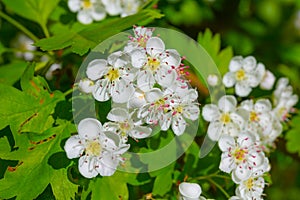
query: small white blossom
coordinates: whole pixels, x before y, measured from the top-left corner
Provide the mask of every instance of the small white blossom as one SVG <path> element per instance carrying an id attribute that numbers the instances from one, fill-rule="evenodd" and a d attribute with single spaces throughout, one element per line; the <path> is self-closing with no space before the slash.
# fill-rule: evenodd
<path id="1" fill-rule="evenodd" d="M 73 12 L 77 12 L 77 19 L 80 23 L 85 24 L 89 24 L 93 22 L 94 21 L 98 21 L 103 20 L 106 16 L 106 12 L 101 0 L 68 0 L 68 5 L 69 9 Z"/>
<path id="2" fill-rule="evenodd" d="M 235 139 L 229 135 L 225 135 L 220 138 L 219 143 L 219 147 L 222 152 L 220 165 L 219 169 L 227 173 L 232 173 L 232 179 L 235 183 L 239 183 L 246 180 L 250 178 L 252 174 L 256 169 L 264 164 L 265 160 L 265 156 L 261 149 L 258 145 L 254 136 L 248 133 L 240 133 L 237 139 Z"/>
<path id="3" fill-rule="evenodd" d="M 123 144 L 119 136 L 109 131 L 104 131 L 104 130 L 101 124 L 98 120 L 91 118 L 87 118 L 80 121 L 78 125 L 78 135 L 71 136 L 66 142 L 64 148 L 66 152 L 68 158 L 71 159 L 80 157 L 78 167 L 80 172 L 84 177 L 89 178 L 93 178 L 99 174 L 102 176 L 111 176 L 115 171 L 119 163 L 123 159 L 119 156 L 124 153 L 129 149 L 129 145 Z"/>
<path id="4" fill-rule="evenodd" d="M 280 78 L 276 86 L 276 88 L 273 94 L 274 96 L 274 103 L 275 107 L 273 110 L 275 116 L 281 121 L 286 121 L 290 117 L 290 113 L 294 113 L 294 107 L 298 101 L 298 95 L 294 94 L 293 93 L 293 89 L 291 85 L 289 85 L 289 80 L 286 78 Z"/>
<path id="5" fill-rule="evenodd" d="M 122 10 L 121 4 L 121 0 L 102 0 L 103 5 L 104 3 L 105 9 L 109 15 L 113 16 L 121 14 Z"/>
<path id="6" fill-rule="evenodd" d="M 250 56 L 244 58 L 240 56 L 237 56 L 231 59 L 229 66 L 229 72 L 226 73 L 223 78 L 223 84 L 227 87 L 231 87 L 235 86 L 235 92 L 238 96 L 243 97 L 245 97 L 249 95 L 252 90 L 252 88 L 254 88 L 258 86 L 262 80 L 265 73 L 265 66 L 261 63 L 256 64 L 256 60 L 254 57 Z"/>
<path id="7" fill-rule="evenodd" d="M 138 26 L 134 26 L 133 31 L 134 32 L 134 36 L 129 36 L 129 40 L 127 45 L 124 47 L 124 51 L 126 52 L 130 52 L 135 49 L 138 48 L 146 48 L 147 41 L 151 38 L 153 33 L 154 29 L 147 28 Z M 136 60 L 134 61 L 139 61 L 137 60 Z M 138 65 L 136 64 L 135 64 L 133 65 Z"/>
<path id="8" fill-rule="evenodd" d="M 221 135 L 226 135 L 237 136 L 244 126 L 248 115 L 246 111 L 242 109 L 237 109 L 237 102 L 235 97 L 230 95 L 226 95 L 221 97 L 218 102 L 218 106 L 213 104 L 208 104 L 203 107 L 202 112 L 203 117 L 206 121 L 210 122 L 207 133 L 210 139 L 217 142 Z"/>
<path id="9" fill-rule="evenodd" d="M 132 82 L 135 77 L 135 72 L 133 72 L 131 68 L 127 67 L 128 63 L 122 52 L 115 52 L 109 56 L 107 61 L 103 59 L 96 59 L 90 62 L 88 65 L 86 73 L 89 79 L 96 81 L 95 85 L 95 89 L 93 93 L 94 98 L 99 101 L 108 101 L 112 96 L 112 100 L 117 103 L 124 103 L 128 101 L 134 92 L 134 88 Z"/>
<path id="10" fill-rule="evenodd" d="M 129 136 L 135 139 L 140 139 L 148 137 L 151 135 L 152 129 L 148 127 L 142 126 L 139 123 L 137 119 L 135 123 L 134 120 L 134 116 L 133 118 L 134 113 L 129 113 L 128 110 L 118 107 L 112 109 L 107 116 L 107 120 L 108 119 L 113 122 L 107 122 L 104 124 L 104 128 L 119 135 L 125 143 L 127 141 L 127 137 Z"/>
<path id="11" fill-rule="evenodd" d="M 12 45 L 13 47 L 17 49 L 16 54 L 15 52 L 16 57 L 20 58 L 24 58 L 27 61 L 32 61 L 34 58 L 33 50 L 34 51 L 37 49 L 34 45 L 33 47 L 34 41 L 25 35 L 23 34 L 19 34 L 17 38 Z"/>
<path id="12" fill-rule="evenodd" d="M 53 74 L 54 76 L 55 72 L 61 69 L 62 69 L 62 67 L 61 63 L 56 63 L 52 64 L 46 73 L 45 76 L 47 80 L 52 80 L 53 78 Z"/>
<path id="13" fill-rule="evenodd" d="M 267 151 L 269 146 L 273 146 L 273 143 L 277 137 L 281 134 L 282 130 L 282 126 L 280 122 L 277 118 L 273 116 L 272 110 L 272 106 L 270 101 L 266 99 L 259 99 L 254 105 L 253 100 L 246 100 L 241 103 L 240 107 L 249 112 L 249 115 L 246 127 L 246 131 L 247 130 L 255 135 L 257 135 L 259 140 L 260 140 L 262 145 L 266 148 Z"/>
<path id="14" fill-rule="evenodd" d="M 214 86 L 213 87 L 218 85 L 219 80 L 217 75 L 213 74 L 210 74 L 207 78 L 207 82 L 210 86 Z"/>
<path id="15" fill-rule="evenodd" d="M 84 93 L 89 94 L 93 92 L 95 88 L 95 85 L 93 81 L 87 78 L 83 78 L 85 79 L 80 80 L 78 84 L 78 87 L 80 91 Z"/>
<path id="16" fill-rule="evenodd" d="M 207 199 L 202 196 L 200 196 L 202 192 L 202 190 L 199 184 L 195 183 L 182 182 L 181 184 L 180 182 L 179 189 L 180 196 L 179 199 L 182 200 L 205 200 Z"/>
<path id="17" fill-rule="evenodd" d="M 121 17 L 125 17 L 137 13 L 140 6 L 140 2 L 141 3 L 139 0 L 122 0 L 122 2 L 121 7 L 122 5 Z"/>

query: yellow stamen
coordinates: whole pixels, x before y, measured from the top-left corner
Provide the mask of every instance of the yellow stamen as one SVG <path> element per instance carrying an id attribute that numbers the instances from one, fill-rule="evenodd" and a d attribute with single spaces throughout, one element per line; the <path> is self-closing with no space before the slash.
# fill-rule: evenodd
<path id="1" fill-rule="evenodd" d="M 86 152 L 86 154 L 95 156 L 99 156 L 101 153 L 102 148 L 99 142 L 97 141 L 91 141 L 87 143 Z"/>
<path id="2" fill-rule="evenodd" d="M 119 70 L 117 69 L 111 68 L 106 75 L 105 79 L 106 78 L 109 79 L 111 82 L 119 78 L 120 76 Z"/>
<path id="3" fill-rule="evenodd" d="M 240 81 L 245 79 L 246 77 L 245 71 L 242 69 L 239 70 L 235 73 L 236 79 Z"/>
<path id="4" fill-rule="evenodd" d="M 223 122 L 225 124 L 229 123 L 231 121 L 230 116 L 228 113 L 223 113 L 221 116 L 221 120 L 220 118 L 221 122 Z"/>

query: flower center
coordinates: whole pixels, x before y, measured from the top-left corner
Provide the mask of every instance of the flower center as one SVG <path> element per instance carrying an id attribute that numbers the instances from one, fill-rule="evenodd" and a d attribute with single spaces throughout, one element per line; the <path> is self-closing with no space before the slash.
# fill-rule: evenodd
<path id="1" fill-rule="evenodd" d="M 239 70 L 235 73 L 236 79 L 240 81 L 245 79 L 246 77 L 245 71 L 242 69 Z"/>
<path id="2" fill-rule="evenodd" d="M 249 152 L 245 149 L 236 149 L 233 154 L 234 157 L 237 162 L 240 162 L 244 160 L 245 159 L 245 155 Z"/>
<path id="3" fill-rule="evenodd" d="M 151 71 L 156 71 L 160 65 L 160 61 L 158 59 L 150 57 L 148 57 L 148 60 L 147 65 Z"/>
<path id="4" fill-rule="evenodd" d="M 253 111 L 250 112 L 250 118 L 249 116 L 250 120 L 250 121 L 254 122 L 255 120 L 255 122 L 259 121 L 259 118 L 257 113 Z"/>
<path id="5" fill-rule="evenodd" d="M 99 142 L 97 141 L 91 141 L 87 143 L 86 148 L 86 154 L 89 155 L 95 156 L 99 156 L 101 153 L 102 148 Z"/>
<path id="6" fill-rule="evenodd" d="M 220 119 L 222 123 L 223 121 L 223 124 L 226 124 L 230 122 L 231 121 L 230 116 L 228 113 L 224 113 L 221 115 L 221 119 Z"/>
<path id="7" fill-rule="evenodd" d="M 122 122 L 119 124 L 120 128 L 121 131 L 126 133 L 127 131 L 131 129 L 131 127 L 129 123 L 127 122 Z"/>
<path id="8" fill-rule="evenodd" d="M 105 78 L 106 78 L 112 82 L 119 78 L 120 76 L 119 70 L 114 68 L 110 68 L 112 69 L 109 69 L 108 73 L 107 73 Z"/>
<path id="9" fill-rule="evenodd" d="M 248 180 L 244 182 L 244 184 L 248 190 L 251 190 L 253 187 L 254 184 L 253 181 L 254 183 L 253 178 L 249 178 Z"/>
<path id="10" fill-rule="evenodd" d="M 138 41 L 138 45 L 142 47 L 146 47 L 147 38 L 146 40 L 144 37 L 140 37 L 136 40 Z"/>
<path id="11" fill-rule="evenodd" d="M 92 8 L 92 4 L 90 0 L 83 0 L 82 3 L 82 7 L 86 9 L 90 8 L 91 6 Z"/>

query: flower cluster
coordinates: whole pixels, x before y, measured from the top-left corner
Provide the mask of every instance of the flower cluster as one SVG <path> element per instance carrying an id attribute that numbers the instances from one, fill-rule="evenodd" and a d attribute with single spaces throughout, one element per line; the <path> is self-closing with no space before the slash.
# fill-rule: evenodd
<path id="1" fill-rule="evenodd" d="M 295 110 L 294 107 L 298 100 L 298 96 L 293 93 L 293 88 L 290 86 L 287 78 L 282 78 L 278 80 L 275 91 L 273 93 L 273 102 L 265 98 L 261 98 L 257 100 L 248 99 L 238 102 L 235 96 L 231 95 L 226 95 L 220 98 L 217 105 L 213 104 L 208 104 L 203 107 L 202 114 L 203 118 L 210 123 L 207 132 L 210 139 L 218 142 L 219 147 L 222 152 L 220 165 L 219 166 L 220 170 L 227 173 L 231 173 L 232 181 L 239 185 L 236 189 L 236 195 L 230 199 L 261 199 L 265 184 L 263 175 L 270 170 L 269 161 L 265 153 L 275 147 L 274 142 L 283 130 L 282 123 L 286 121 Z M 253 88 L 260 86 L 261 89 L 272 89 L 275 81 L 274 75 L 270 71 L 266 70 L 264 65 L 256 62 L 255 58 L 251 56 L 244 58 L 237 56 L 232 59 L 229 66 L 229 71 L 223 76 L 223 82 L 226 87 L 235 87 L 235 94 L 241 97 L 245 97 L 249 95 Z"/>
<path id="2" fill-rule="evenodd" d="M 68 6 L 71 11 L 77 13 L 77 19 L 80 23 L 85 24 L 89 24 L 93 22 L 94 21 L 100 21 L 106 18 L 107 14 L 111 15 L 109 16 L 114 16 L 119 15 L 123 17 L 137 13 L 139 8 L 142 4 L 142 0 L 88 0 L 68 0 Z"/>
<path id="3" fill-rule="evenodd" d="M 179 186 L 179 200 L 206 200 L 206 198 L 202 196 L 200 196 L 202 192 L 201 186 L 196 183 L 181 182 Z"/>
<path id="4" fill-rule="evenodd" d="M 87 177 L 93 177 L 98 172 L 102 175 L 111 175 L 111 173 L 100 173 L 101 167 L 97 167 L 102 158 L 104 165 L 107 160 L 112 173 L 115 165 L 111 166 L 111 163 L 117 164 L 120 156 L 120 147 L 122 151 L 127 148 L 128 137 L 135 139 L 142 139 L 151 136 L 153 126 L 159 126 L 162 131 L 172 129 L 175 135 L 180 135 L 184 133 L 189 123 L 198 119 L 200 112 L 199 106 L 197 102 L 198 94 L 196 90 L 189 87 L 189 82 L 186 78 L 184 72 L 185 66 L 181 63 L 182 59 L 179 54 L 175 49 L 166 49 L 162 39 L 153 35 L 154 30 L 141 27 L 134 27 L 134 35 L 130 37 L 127 44 L 122 51 L 117 51 L 112 53 L 105 59 L 95 59 L 88 63 L 86 70 L 86 77 L 79 81 L 78 86 L 82 93 L 92 94 L 95 100 L 102 102 L 112 100 L 112 108 L 107 116 L 108 122 L 104 123 L 101 127 L 104 136 L 108 141 L 112 136 L 114 139 L 113 148 L 106 149 L 101 142 L 96 139 L 97 143 L 97 152 L 88 150 L 92 148 L 83 145 L 81 149 L 86 154 L 79 153 L 86 156 L 80 160 L 90 161 L 93 163 L 88 165 L 81 164 L 78 168 L 86 167 L 90 167 L 84 171 L 93 172 L 93 176 L 88 176 L 84 173 L 81 173 Z M 99 149 L 113 155 L 114 161 L 107 159 L 103 159 L 103 153 L 99 153 Z M 67 152 L 73 148 L 77 148 L 78 144 L 73 142 L 70 146 L 68 141 L 65 148 Z M 95 137 L 90 137 L 87 132 L 83 139 L 94 141 Z M 90 144 L 89 142 L 82 142 L 81 134 L 79 131 L 79 138 L 80 144 Z M 86 159 L 87 155 L 92 156 L 93 159 Z M 72 155 L 67 157 L 74 158 Z"/>

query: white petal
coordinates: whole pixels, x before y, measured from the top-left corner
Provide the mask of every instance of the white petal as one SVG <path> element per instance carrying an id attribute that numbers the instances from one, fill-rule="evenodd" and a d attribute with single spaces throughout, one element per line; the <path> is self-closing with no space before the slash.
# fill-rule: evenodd
<path id="1" fill-rule="evenodd" d="M 68 2 L 68 6 L 71 11 L 74 12 L 78 12 L 80 9 L 81 5 L 81 1 L 79 0 L 69 0 Z"/>
<path id="2" fill-rule="evenodd" d="M 137 76 L 137 84 L 138 88 L 142 90 L 143 91 L 147 91 L 153 88 L 153 86 L 155 82 L 155 80 L 151 72 L 147 70 L 143 71 L 140 71 Z"/>
<path id="3" fill-rule="evenodd" d="M 256 76 L 259 82 L 261 82 L 263 79 L 266 72 L 266 70 L 264 64 L 260 63 L 259 62 L 255 71 Z"/>
<path id="4" fill-rule="evenodd" d="M 271 111 L 272 110 L 272 106 L 270 101 L 267 99 L 261 99 L 256 102 L 254 107 L 255 111 L 262 113 Z"/>
<path id="5" fill-rule="evenodd" d="M 237 142 L 241 148 L 248 147 L 252 145 L 253 145 L 253 144 L 255 140 L 253 136 L 247 133 L 244 133 L 240 134 L 237 140 Z"/>
<path id="6" fill-rule="evenodd" d="M 117 168 L 113 168 L 108 166 L 103 163 L 100 162 L 98 165 L 98 167 L 96 169 L 98 173 L 102 176 L 111 176 L 115 173 L 116 169 Z"/>
<path id="7" fill-rule="evenodd" d="M 93 165 L 93 162 L 95 162 L 94 158 L 93 158 L 86 156 L 82 156 L 79 160 L 78 166 L 79 170 L 79 171 L 84 177 L 88 178 L 92 178 L 97 176 L 98 174 L 98 173 L 95 169 Z"/>
<path id="8" fill-rule="evenodd" d="M 249 86 L 253 88 L 258 86 L 260 82 L 260 81 L 256 75 L 254 74 L 249 74 L 251 73 L 247 74 L 247 79 L 246 81 Z"/>
<path id="9" fill-rule="evenodd" d="M 173 85 L 177 75 L 175 71 L 176 70 L 168 70 L 167 67 L 163 67 L 163 65 L 158 71 L 157 69 L 157 73 L 154 75 L 156 82 L 157 80 L 157 83 L 163 87 L 170 87 L 168 86 Z"/>
<path id="10" fill-rule="evenodd" d="M 91 13 L 92 17 L 95 21 L 99 21 L 104 19 L 106 17 L 106 13 L 104 8 L 102 6 L 96 5 Z"/>
<path id="11" fill-rule="evenodd" d="M 97 100 L 101 102 L 106 101 L 110 99 L 110 95 L 109 93 L 110 87 L 109 83 L 110 84 L 108 80 L 106 79 L 100 79 L 102 80 L 98 80 L 95 84 L 95 88 L 93 92 L 93 97 Z"/>
<path id="12" fill-rule="evenodd" d="M 260 84 L 260 88 L 266 90 L 271 90 L 273 88 L 276 78 L 273 73 L 268 70 L 266 71 L 261 83 Z"/>
<path id="13" fill-rule="evenodd" d="M 80 157 L 80 156 L 83 152 L 84 151 L 84 147 L 81 143 L 80 137 L 77 135 L 73 136 L 71 136 L 66 142 L 64 148 L 64 149 L 66 152 L 68 158 L 71 159 L 75 158 Z"/>
<path id="14" fill-rule="evenodd" d="M 199 118 L 200 110 L 199 106 L 195 104 L 190 104 L 184 107 L 184 109 L 183 116 L 188 119 L 193 120 L 193 121 L 198 119 Z"/>
<path id="15" fill-rule="evenodd" d="M 163 93 L 160 89 L 156 88 L 153 88 L 153 89 L 146 93 L 145 96 L 146 100 L 149 102 L 154 102 L 159 99 L 163 97 Z"/>
<path id="16" fill-rule="evenodd" d="M 103 130 L 102 125 L 97 119 L 91 118 L 85 118 L 79 122 L 78 127 L 77 126 L 79 136 L 82 138 L 90 140 L 97 138 L 101 132 Z"/>
<path id="17" fill-rule="evenodd" d="M 131 98 L 130 97 L 129 103 L 129 107 L 132 108 L 139 108 L 146 104 L 146 101 L 144 92 L 138 90 L 137 89 Z"/>
<path id="18" fill-rule="evenodd" d="M 252 90 L 252 88 L 246 83 L 242 82 L 244 83 L 238 82 L 235 86 L 235 92 L 238 96 L 243 97 L 245 97 L 249 95 Z"/>
<path id="19" fill-rule="evenodd" d="M 222 133 L 222 124 L 219 122 L 211 122 L 209 125 L 207 132 L 208 135 L 210 139 L 214 141 L 218 141 Z"/>
<path id="20" fill-rule="evenodd" d="M 111 96 L 112 94 L 112 100 L 117 103 L 124 103 L 129 101 L 129 100 L 132 96 L 134 92 L 134 88 L 132 84 L 131 83 L 127 83 L 124 79 L 120 79 L 117 83 L 116 81 L 114 88 L 112 85 Z"/>
<path id="21" fill-rule="evenodd" d="M 223 83 L 225 86 L 226 87 L 233 87 L 236 82 L 235 74 L 231 72 L 228 72 L 224 75 L 223 79 Z"/>
<path id="22" fill-rule="evenodd" d="M 118 108 L 114 108 L 108 113 L 107 118 L 108 120 L 116 122 L 123 122 L 129 118 L 129 114 L 127 110 L 126 109 L 117 107 Z"/>
<path id="23" fill-rule="evenodd" d="M 243 128 L 243 127 L 245 123 L 249 118 L 249 112 L 241 108 L 240 108 L 234 113 L 230 113 L 230 118 L 234 124 L 238 125 L 238 127 Z"/>
<path id="24" fill-rule="evenodd" d="M 181 182 L 179 186 L 179 190 L 180 194 L 184 197 L 195 199 L 200 197 L 202 191 L 200 186 L 198 184 L 194 183 Z"/>
<path id="25" fill-rule="evenodd" d="M 230 173 L 236 166 L 232 157 L 230 157 L 227 155 L 227 151 L 226 153 L 223 153 L 221 157 L 221 161 L 219 167 L 220 170 L 227 173 Z"/>
<path id="26" fill-rule="evenodd" d="M 134 49 L 134 50 L 130 52 L 132 66 L 136 68 L 140 68 L 144 66 L 147 62 L 147 58 L 146 53 L 143 49 Z"/>
<path id="27" fill-rule="evenodd" d="M 235 170 L 233 170 L 232 175 L 232 179 L 235 183 L 239 184 L 242 181 L 244 181 L 250 178 L 251 174 L 251 170 L 246 166 L 248 165 L 241 164 L 237 166 Z"/>
<path id="28" fill-rule="evenodd" d="M 105 6 L 105 8 L 108 14 L 109 12 L 109 15 L 113 15 L 112 16 L 120 14 L 122 11 L 120 0 L 113 0 L 115 1 L 107 0 L 102 0 L 102 2 Z"/>
<path id="29" fill-rule="evenodd" d="M 93 21 L 92 17 L 89 11 L 85 10 L 80 10 L 77 15 L 77 20 L 83 24 L 91 24 Z"/>
<path id="30" fill-rule="evenodd" d="M 237 101 L 235 97 L 231 95 L 225 95 L 221 97 L 218 102 L 218 107 L 224 112 L 231 112 L 235 110 L 236 109 Z"/>
<path id="31" fill-rule="evenodd" d="M 243 64 L 243 68 L 244 68 L 246 72 L 252 72 L 256 67 L 256 60 L 253 56 L 249 56 L 245 58 L 244 57 Z"/>
<path id="32" fill-rule="evenodd" d="M 175 135 L 179 135 L 178 136 L 183 134 L 186 128 L 186 122 L 183 118 L 183 117 L 179 115 L 175 115 L 172 120 L 172 129 Z"/>
<path id="33" fill-rule="evenodd" d="M 219 140 L 218 144 L 221 151 L 229 151 L 230 148 L 234 148 L 235 146 L 235 142 L 234 138 L 228 135 L 223 135 Z"/>
<path id="34" fill-rule="evenodd" d="M 203 107 L 202 111 L 202 115 L 205 120 L 209 122 L 214 121 L 218 118 L 219 118 L 220 114 L 219 109 L 216 105 L 212 104 L 207 104 Z"/>
<path id="35" fill-rule="evenodd" d="M 88 64 L 86 73 L 89 79 L 94 80 L 96 80 L 104 76 L 106 73 L 108 69 L 107 66 L 107 61 L 103 59 L 95 59 Z"/>
<path id="36" fill-rule="evenodd" d="M 248 158 L 248 160 L 249 164 L 253 167 L 258 167 L 264 164 L 265 158 L 264 154 L 262 152 L 258 153 L 256 152 L 251 152 Z"/>
<path id="37" fill-rule="evenodd" d="M 295 94 L 293 95 L 287 100 L 286 105 L 287 108 L 292 108 L 294 106 L 296 106 L 294 105 L 298 102 L 299 98 L 298 95 Z"/>
<path id="38" fill-rule="evenodd" d="M 95 88 L 95 86 L 94 82 L 88 79 L 83 79 L 79 81 L 78 85 L 78 89 L 82 92 L 88 94 L 93 92 Z"/>
<path id="39" fill-rule="evenodd" d="M 131 130 L 129 134 L 130 134 L 131 137 L 139 139 L 146 138 L 150 136 L 152 132 L 152 129 L 148 127 L 140 126 L 136 126 L 132 129 L 134 130 Z"/>
<path id="40" fill-rule="evenodd" d="M 165 51 L 161 57 L 164 58 L 160 61 L 169 66 L 179 67 L 177 66 L 179 66 L 181 62 L 181 58 L 178 52 L 174 49 L 169 49 Z"/>
<path id="41" fill-rule="evenodd" d="M 231 72 L 235 72 L 239 70 L 240 68 L 241 70 L 243 58 L 240 56 L 236 56 L 232 58 L 229 65 L 229 69 Z"/>
<path id="42" fill-rule="evenodd" d="M 148 53 L 153 56 L 161 53 L 165 50 L 165 46 L 164 42 L 159 38 L 157 37 L 154 37 L 150 38 L 147 42 L 146 47 L 147 53 Z"/>
<path id="43" fill-rule="evenodd" d="M 113 152 L 117 150 L 121 140 L 120 137 L 120 136 L 113 132 L 109 131 L 104 131 L 103 134 L 101 134 L 100 138 L 102 146 L 104 149 L 110 152 Z"/>
<path id="44" fill-rule="evenodd" d="M 161 130 L 166 131 L 168 130 L 170 126 L 172 121 L 171 120 L 172 116 L 171 118 L 172 115 L 170 111 L 169 113 L 164 114 L 162 119 L 159 120 L 159 122 Z"/>
<path id="45" fill-rule="evenodd" d="M 248 111 L 250 111 L 254 110 L 254 104 L 252 99 L 248 99 L 250 100 L 243 100 L 245 101 L 241 102 L 240 107 Z"/>

